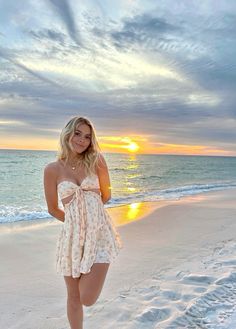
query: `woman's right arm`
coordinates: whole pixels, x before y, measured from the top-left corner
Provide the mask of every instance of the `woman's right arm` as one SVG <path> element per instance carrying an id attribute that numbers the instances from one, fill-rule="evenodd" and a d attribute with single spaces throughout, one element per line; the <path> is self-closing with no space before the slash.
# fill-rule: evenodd
<path id="1" fill-rule="evenodd" d="M 57 183 L 57 173 L 56 168 L 54 163 L 51 163 L 46 166 L 44 170 L 44 191 L 48 209 L 48 213 L 57 219 L 63 222 L 64 222 L 65 215 L 64 211 L 59 208 L 58 205 Z"/>

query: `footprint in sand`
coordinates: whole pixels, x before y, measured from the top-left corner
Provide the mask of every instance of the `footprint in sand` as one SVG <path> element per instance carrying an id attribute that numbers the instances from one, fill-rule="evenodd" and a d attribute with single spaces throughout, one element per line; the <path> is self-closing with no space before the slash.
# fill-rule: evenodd
<path id="1" fill-rule="evenodd" d="M 155 299 L 155 297 L 159 295 L 159 289 L 154 289 L 152 290 L 151 286 L 149 290 L 148 288 L 148 291 L 142 295 L 142 299 L 145 301 L 153 301 L 151 300 Z"/>
<path id="2" fill-rule="evenodd" d="M 196 287 L 194 290 L 194 292 L 198 293 L 202 293 L 206 291 L 206 288 L 204 287 Z"/>
<path id="3" fill-rule="evenodd" d="M 165 327 L 169 329 L 176 328 L 194 328 L 213 329 L 218 328 L 216 325 L 222 323 L 234 313 L 236 308 L 236 273 L 232 272 L 230 273 L 226 273 L 222 278 L 213 281 L 206 291 L 192 301 L 190 305 L 185 309 L 179 317 L 172 321 L 172 322 L 169 326 Z M 187 279 L 187 284 L 192 281 L 194 282 L 194 284 L 199 281 L 201 286 L 201 282 L 211 282 L 210 277 L 201 276 L 200 281 L 198 275 L 196 280 L 195 280 L 197 276 L 192 276 L 190 281 Z"/>
<path id="4" fill-rule="evenodd" d="M 185 284 L 198 285 L 208 285 L 212 284 L 215 280 L 215 278 L 211 276 L 201 275 L 190 275 L 183 277 L 183 278 L 181 283 Z"/>
<path id="5" fill-rule="evenodd" d="M 226 260 L 219 262 L 215 264 L 215 268 L 219 267 L 220 265 L 220 267 L 225 266 L 236 266 L 236 259 L 229 259 L 231 260 Z"/>
<path id="6" fill-rule="evenodd" d="M 147 307 L 141 314 L 136 317 L 136 320 L 140 322 L 148 323 L 157 323 L 165 320 L 169 317 L 171 312 L 170 309 L 166 308 L 161 308 L 163 309 L 152 307 Z"/>
<path id="7" fill-rule="evenodd" d="M 162 292 L 162 296 L 167 299 L 172 301 L 176 301 L 180 300 L 182 295 L 180 295 L 182 294 L 171 290 L 165 290 Z"/>

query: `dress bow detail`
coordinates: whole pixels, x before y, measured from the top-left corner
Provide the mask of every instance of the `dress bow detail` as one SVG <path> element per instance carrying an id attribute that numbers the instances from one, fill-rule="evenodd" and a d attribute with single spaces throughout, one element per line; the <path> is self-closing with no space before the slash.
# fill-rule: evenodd
<path id="1" fill-rule="evenodd" d="M 85 243 L 86 233 L 87 214 L 86 209 L 86 205 L 84 197 L 84 192 L 89 190 L 84 189 L 80 186 L 79 186 L 76 188 L 75 195 L 78 205 L 77 209 L 78 209 L 79 216 L 80 220 L 79 239 L 79 244 L 82 248 L 83 247 Z"/>

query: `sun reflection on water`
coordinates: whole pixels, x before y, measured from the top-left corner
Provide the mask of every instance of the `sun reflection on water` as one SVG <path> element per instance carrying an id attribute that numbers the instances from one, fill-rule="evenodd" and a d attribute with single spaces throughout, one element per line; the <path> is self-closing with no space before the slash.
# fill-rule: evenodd
<path id="1" fill-rule="evenodd" d="M 137 189 L 133 187 L 128 187 L 127 190 L 131 192 L 135 192 Z"/>
<path id="2" fill-rule="evenodd" d="M 128 205 L 127 218 L 130 220 L 136 219 L 140 211 L 141 203 L 133 203 Z"/>
<path id="3" fill-rule="evenodd" d="M 166 204 L 165 200 L 158 202 L 145 202 L 133 203 L 117 207 L 107 209 L 114 221 L 115 225 L 119 226 L 133 222 L 139 220 L 144 217 L 147 216 L 152 213 L 157 209 L 160 208 Z"/>

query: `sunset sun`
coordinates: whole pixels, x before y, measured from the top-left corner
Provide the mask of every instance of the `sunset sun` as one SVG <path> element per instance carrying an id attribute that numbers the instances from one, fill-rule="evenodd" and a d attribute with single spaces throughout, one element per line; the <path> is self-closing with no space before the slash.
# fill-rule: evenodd
<path id="1" fill-rule="evenodd" d="M 127 147 L 130 152 L 136 152 L 139 148 L 138 144 L 134 142 L 131 142 Z"/>

